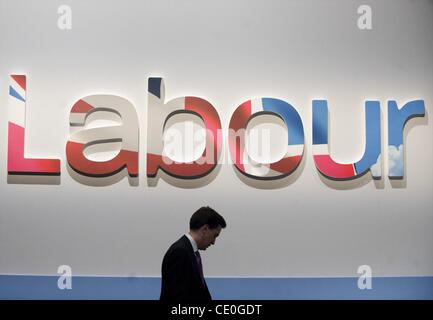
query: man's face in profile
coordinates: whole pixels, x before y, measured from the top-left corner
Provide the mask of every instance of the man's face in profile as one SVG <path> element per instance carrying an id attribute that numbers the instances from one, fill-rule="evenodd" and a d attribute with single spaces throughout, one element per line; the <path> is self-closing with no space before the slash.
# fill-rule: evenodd
<path id="1" fill-rule="evenodd" d="M 219 226 L 213 229 L 209 228 L 209 226 L 208 225 L 204 225 L 201 230 L 202 234 L 202 240 L 199 249 L 204 250 L 205 250 L 211 245 L 215 244 L 216 239 L 219 235 L 221 231 L 221 226 Z"/>

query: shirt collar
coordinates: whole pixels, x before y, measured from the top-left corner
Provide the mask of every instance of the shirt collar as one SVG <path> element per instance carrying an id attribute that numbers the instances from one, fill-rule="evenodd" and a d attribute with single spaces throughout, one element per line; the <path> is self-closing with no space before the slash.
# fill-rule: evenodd
<path id="1" fill-rule="evenodd" d="M 189 233 L 186 233 L 185 235 L 189 240 L 192 246 L 194 252 L 197 252 L 198 251 L 198 247 L 196 242 Z"/>

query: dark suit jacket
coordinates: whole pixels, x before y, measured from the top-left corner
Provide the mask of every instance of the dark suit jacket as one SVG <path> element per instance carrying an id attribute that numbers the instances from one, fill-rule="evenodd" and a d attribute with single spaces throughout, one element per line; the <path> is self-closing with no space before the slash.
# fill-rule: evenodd
<path id="1" fill-rule="evenodd" d="M 183 301 L 208 302 L 212 300 L 212 299 L 206 284 L 204 286 L 201 279 L 197 262 L 192 246 L 188 238 L 184 235 L 170 247 L 163 258 L 162 267 L 162 279 L 160 300 L 167 301 Z"/>

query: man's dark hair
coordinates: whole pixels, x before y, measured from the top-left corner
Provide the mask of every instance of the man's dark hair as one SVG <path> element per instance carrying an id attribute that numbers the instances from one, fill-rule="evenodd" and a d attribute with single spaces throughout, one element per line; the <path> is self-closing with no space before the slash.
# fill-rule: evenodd
<path id="1" fill-rule="evenodd" d="M 218 227 L 224 228 L 226 227 L 226 223 L 223 217 L 219 214 L 213 209 L 208 206 L 204 207 L 200 207 L 191 217 L 190 222 L 190 230 L 197 230 L 204 225 L 208 224 L 210 229 L 214 229 Z"/>

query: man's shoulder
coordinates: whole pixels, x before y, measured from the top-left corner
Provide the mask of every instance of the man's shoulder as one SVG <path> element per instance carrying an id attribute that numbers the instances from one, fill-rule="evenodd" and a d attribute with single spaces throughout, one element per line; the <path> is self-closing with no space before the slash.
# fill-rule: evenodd
<path id="1" fill-rule="evenodd" d="M 191 250 L 190 246 L 189 241 L 186 237 L 187 236 L 182 236 L 182 237 L 172 244 L 169 248 L 167 252 L 167 254 L 189 254 L 187 253 Z"/>

